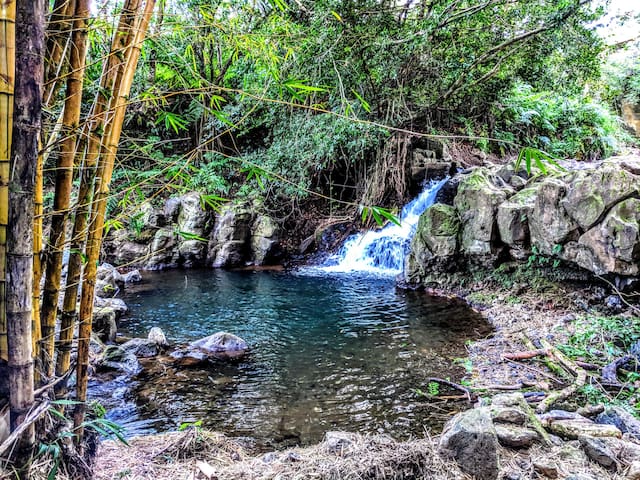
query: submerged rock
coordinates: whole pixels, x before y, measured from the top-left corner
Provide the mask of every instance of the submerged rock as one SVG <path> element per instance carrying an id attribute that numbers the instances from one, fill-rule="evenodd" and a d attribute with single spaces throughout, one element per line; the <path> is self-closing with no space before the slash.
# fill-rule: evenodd
<path id="1" fill-rule="evenodd" d="M 99 370 L 113 370 L 127 374 L 132 375 L 136 374 L 142 370 L 139 362 L 135 355 L 131 352 L 126 350 L 119 346 L 115 345 L 110 345 L 106 347 L 101 356 L 96 363 L 96 368 Z"/>
<path id="2" fill-rule="evenodd" d="M 177 360 L 179 364 L 185 366 L 194 365 L 212 359 L 232 359 L 239 358 L 245 355 L 248 350 L 248 346 L 244 340 L 237 336 L 226 332 L 219 332 L 191 343 L 184 349 L 173 352 L 171 356 Z"/>

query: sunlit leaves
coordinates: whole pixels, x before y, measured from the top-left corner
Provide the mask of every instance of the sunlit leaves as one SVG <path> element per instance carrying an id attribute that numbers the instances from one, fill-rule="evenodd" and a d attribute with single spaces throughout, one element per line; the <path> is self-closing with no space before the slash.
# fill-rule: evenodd
<path id="1" fill-rule="evenodd" d="M 377 225 L 381 226 L 388 222 L 392 223 L 399 226 L 401 225 L 400 219 L 393 213 L 389 210 L 381 207 L 375 206 L 361 206 L 361 220 L 363 224 L 367 223 L 369 219 L 373 218 Z"/>

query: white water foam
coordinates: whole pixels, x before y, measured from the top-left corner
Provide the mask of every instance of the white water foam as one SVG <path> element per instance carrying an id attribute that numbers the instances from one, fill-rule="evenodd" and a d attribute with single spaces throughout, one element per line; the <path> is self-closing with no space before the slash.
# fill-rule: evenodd
<path id="1" fill-rule="evenodd" d="M 381 229 L 354 235 L 348 238 L 337 254 L 331 256 L 318 270 L 329 272 L 347 273 L 360 272 L 384 276 L 395 276 L 402 272 L 405 254 L 421 214 L 435 202 L 436 195 L 449 178 L 428 184 L 421 194 L 403 208 L 400 219 L 401 226 L 390 223 Z"/>

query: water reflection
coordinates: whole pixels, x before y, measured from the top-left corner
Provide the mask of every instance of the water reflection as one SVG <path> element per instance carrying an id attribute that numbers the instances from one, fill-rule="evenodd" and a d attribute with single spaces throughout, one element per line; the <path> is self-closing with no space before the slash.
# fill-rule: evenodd
<path id="1" fill-rule="evenodd" d="M 128 425 L 135 434 L 174 429 L 183 422 L 202 420 L 207 427 L 234 435 L 255 438 L 266 444 L 309 443 L 319 440 L 325 431 L 336 429 L 389 433 L 398 437 L 422 433 L 424 424 L 434 421 L 434 411 L 427 402 L 415 395 L 414 388 L 424 388 L 424 377 L 459 375 L 451 360 L 465 355 L 464 341 L 487 333 L 489 327 L 463 304 L 432 298 L 422 293 L 398 291 L 390 279 L 263 273 L 208 271 L 174 271 L 145 275 L 145 283 L 127 293 L 126 300 L 131 309 L 129 318 L 121 322 L 120 330 L 126 336 L 144 336 L 152 326 L 160 326 L 171 341 L 185 342 L 223 330 L 242 336 L 251 347 L 250 355 L 236 362 L 217 362 L 201 368 L 176 368 L 168 358 L 148 361 L 145 371 L 133 381 L 133 390 L 119 390 L 117 381 L 107 386 L 95 384 L 92 393 L 112 408 L 110 416 Z"/>

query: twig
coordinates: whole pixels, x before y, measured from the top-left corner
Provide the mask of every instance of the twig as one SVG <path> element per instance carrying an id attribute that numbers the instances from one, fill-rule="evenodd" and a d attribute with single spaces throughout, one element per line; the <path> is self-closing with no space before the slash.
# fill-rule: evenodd
<path id="1" fill-rule="evenodd" d="M 446 385 L 456 390 L 463 392 L 470 403 L 472 403 L 472 394 L 469 389 L 459 384 L 443 379 L 435 377 L 426 378 L 427 382 L 433 382 L 441 384 Z M 475 394 L 473 394 L 473 395 L 475 399 Z"/>

